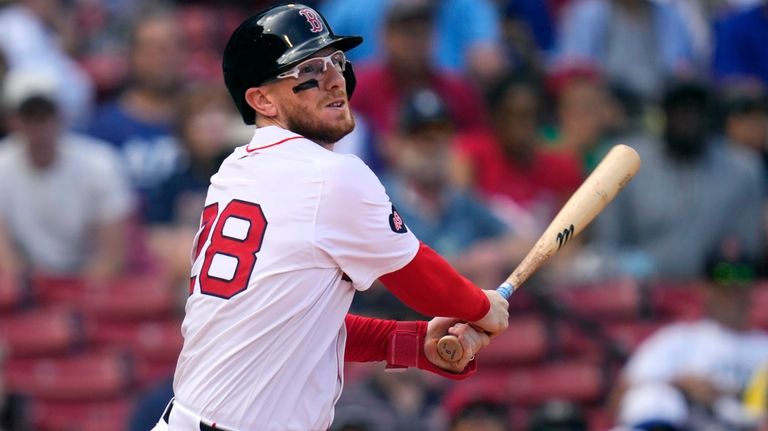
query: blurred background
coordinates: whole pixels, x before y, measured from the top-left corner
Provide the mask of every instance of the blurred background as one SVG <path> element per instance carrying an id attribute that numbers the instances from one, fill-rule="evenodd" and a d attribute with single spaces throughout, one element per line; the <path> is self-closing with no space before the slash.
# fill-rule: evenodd
<path id="1" fill-rule="evenodd" d="M 768 284 L 766 261 L 768 154 L 768 2 L 761 0 L 329 0 L 304 2 L 322 11 L 336 33 L 364 35 L 365 43 L 349 53 L 359 81 L 351 103 L 359 126 L 335 148 L 359 156 L 377 173 L 410 229 L 482 288 L 494 288 L 514 268 L 565 201 L 613 144 L 631 144 L 644 160 L 640 173 L 585 233 L 558 254 L 512 297 L 510 327 L 479 356 L 480 372 L 459 384 L 419 372 L 385 373 L 382 364 L 349 364 L 333 431 L 768 430 Z M 232 148 L 248 143 L 252 131 L 241 124 L 223 85 L 220 57 L 229 34 L 244 18 L 277 1 L 1 0 L 0 15 L 0 430 L 82 431 L 150 430 L 169 398 L 188 283 L 190 246 L 199 221 L 209 179 Z M 352 312 L 388 318 L 425 319 L 402 306 L 381 285 L 355 297 Z"/>

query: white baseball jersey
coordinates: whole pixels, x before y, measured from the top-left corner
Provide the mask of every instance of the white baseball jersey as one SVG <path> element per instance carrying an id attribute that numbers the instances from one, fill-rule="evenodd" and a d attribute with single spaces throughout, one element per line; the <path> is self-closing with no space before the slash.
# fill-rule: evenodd
<path id="1" fill-rule="evenodd" d="M 751 331 L 739 332 L 729 329 L 710 319 L 705 319 L 695 322 L 682 322 L 673 324 L 659 331 L 643 343 L 630 359 L 624 371 L 625 376 L 631 384 L 654 382 L 668 382 L 685 375 L 705 376 L 721 390 L 735 393 L 742 390 L 755 371 L 768 360 L 768 336 L 759 331 Z"/>
<path id="2" fill-rule="evenodd" d="M 290 131 L 274 127 L 257 128 L 251 142 L 231 153 L 211 180 L 200 230 L 193 249 L 192 275 L 183 328 L 184 344 L 176 369 L 174 391 L 178 404 L 223 427 L 240 431 L 259 430 L 326 430 L 332 423 L 334 405 L 341 392 L 345 332 L 344 319 L 356 290 L 366 290 L 379 276 L 399 269 L 412 260 L 418 249 L 418 241 L 401 221 L 378 179 L 362 161 L 355 156 L 337 154 Z"/>

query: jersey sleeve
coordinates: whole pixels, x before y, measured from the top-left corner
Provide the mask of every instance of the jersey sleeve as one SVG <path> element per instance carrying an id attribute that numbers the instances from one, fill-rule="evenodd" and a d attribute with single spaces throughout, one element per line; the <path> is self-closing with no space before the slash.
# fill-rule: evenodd
<path id="1" fill-rule="evenodd" d="M 331 258 L 351 280 L 356 290 L 366 290 L 379 276 L 400 269 L 413 259 L 419 247 L 418 241 L 397 212 L 375 174 L 357 157 L 348 155 L 338 157 L 335 163 L 324 167 L 323 178 L 323 188 L 318 207 L 315 228 L 315 239 L 317 247 Z"/>

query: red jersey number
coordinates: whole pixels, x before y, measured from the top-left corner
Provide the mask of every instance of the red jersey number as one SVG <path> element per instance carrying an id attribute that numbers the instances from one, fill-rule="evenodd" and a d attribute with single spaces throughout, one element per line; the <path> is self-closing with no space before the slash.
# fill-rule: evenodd
<path id="1" fill-rule="evenodd" d="M 247 289 L 251 273 L 256 262 L 256 255 L 261 247 L 267 225 L 267 221 L 259 204 L 234 199 L 222 211 L 215 225 L 213 225 L 218 209 L 218 204 L 213 204 L 206 207 L 203 212 L 201 231 L 196 248 L 195 258 L 196 260 L 210 234 L 211 243 L 206 250 L 202 267 L 199 276 L 201 293 L 227 299 Z M 210 273 L 215 261 L 218 266 L 225 266 L 230 270 L 221 270 Z M 242 228 L 225 230 L 228 224 L 239 224 Z M 243 229 L 243 224 L 247 224 L 247 228 Z"/>

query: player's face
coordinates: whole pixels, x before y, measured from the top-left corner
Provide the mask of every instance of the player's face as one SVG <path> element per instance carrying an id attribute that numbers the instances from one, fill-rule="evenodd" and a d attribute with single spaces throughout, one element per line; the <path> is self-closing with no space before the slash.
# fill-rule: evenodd
<path id="1" fill-rule="evenodd" d="M 297 67 L 292 75 L 278 80 L 275 84 L 279 102 L 278 117 L 286 128 L 322 144 L 333 144 L 353 130 L 355 123 L 349 107 L 344 76 L 338 66 L 339 59 L 334 57 L 336 50 L 332 48 L 326 48 L 315 54 L 308 63 L 304 62 Z M 317 86 L 300 87 L 313 79 L 317 80 Z M 299 91 L 293 92 L 298 85 Z"/>

